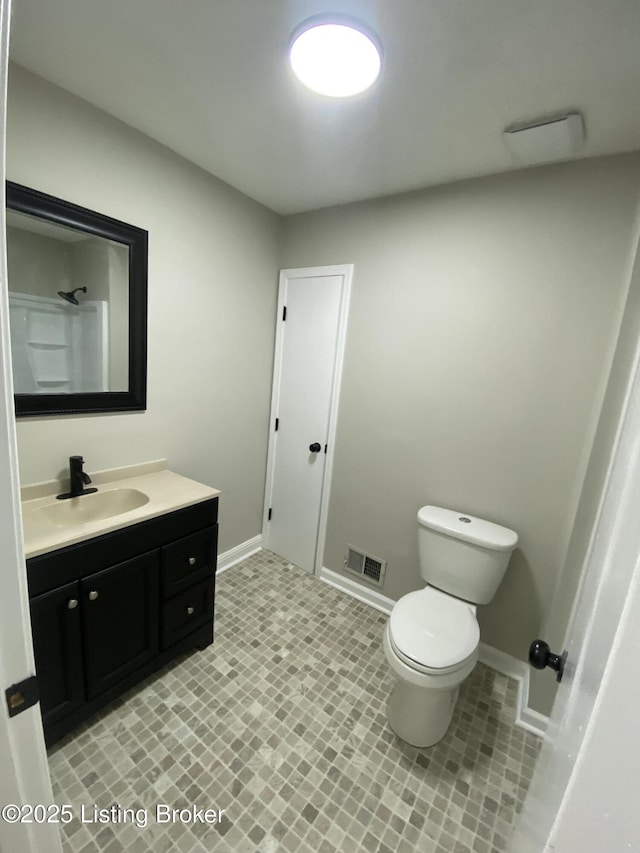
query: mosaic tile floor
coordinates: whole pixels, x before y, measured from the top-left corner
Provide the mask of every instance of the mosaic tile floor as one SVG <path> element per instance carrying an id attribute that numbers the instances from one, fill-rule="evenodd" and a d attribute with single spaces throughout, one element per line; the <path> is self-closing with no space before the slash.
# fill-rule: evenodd
<path id="1" fill-rule="evenodd" d="M 538 748 L 538 739 L 512 725 L 516 696 L 516 683 L 480 664 L 462 687 L 452 727 L 438 746 L 418 750 L 399 741 L 387 727 L 385 707 L 392 680 L 380 644 L 386 617 L 308 575 L 264 550 L 218 577 L 215 644 L 164 669 L 51 749 L 49 757 L 56 803 L 71 803 L 75 817 L 63 830 L 64 853 L 171 851 L 182 853 L 357 853 L 364 850 L 379 853 L 502 853 L 528 786 Z M 224 816 L 184 811 L 169 823 L 167 809 L 224 809 Z"/>

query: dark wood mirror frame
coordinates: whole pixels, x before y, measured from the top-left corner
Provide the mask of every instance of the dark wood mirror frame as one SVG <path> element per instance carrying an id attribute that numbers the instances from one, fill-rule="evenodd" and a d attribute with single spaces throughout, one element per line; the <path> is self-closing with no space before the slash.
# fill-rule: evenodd
<path id="1" fill-rule="evenodd" d="M 6 204 L 8 209 L 121 243 L 129 248 L 129 338 L 128 391 L 117 391 L 57 394 L 15 394 L 15 412 L 17 417 L 133 411 L 146 410 L 148 232 L 144 230 L 57 198 L 12 182 L 6 181 Z"/>

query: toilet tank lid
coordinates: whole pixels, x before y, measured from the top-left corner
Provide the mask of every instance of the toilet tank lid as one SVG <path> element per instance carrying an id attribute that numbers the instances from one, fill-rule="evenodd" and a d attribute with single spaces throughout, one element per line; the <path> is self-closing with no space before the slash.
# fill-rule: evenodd
<path id="1" fill-rule="evenodd" d="M 433 506 L 424 506 L 418 512 L 418 521 L 420 525 L 448 535 L 452 537 L 490 549 L 501 551 L 510 551 L 514 549 L 518 541 L 518 535 L 514 531 L 500 525 L 461 512 Z"/>

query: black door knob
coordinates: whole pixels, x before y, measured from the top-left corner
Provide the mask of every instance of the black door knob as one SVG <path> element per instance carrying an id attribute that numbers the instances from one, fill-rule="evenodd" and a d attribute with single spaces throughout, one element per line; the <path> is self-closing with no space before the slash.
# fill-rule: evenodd
<path id="1" fill-rule="evenodd" d="M 309 451 L 312 453 L 317 453 L 321 451 L 321 444 L 317 442 L 313 442 L 309 447 Z"/>
<path id="2" fill-rule="evenodd" d="M 557 673 L 556 680 L 561 682 L 564 671 L 567 655 L 567 650 L 563 651 L 562 655 L 558 655 L 551 652 L 548 644 L 544 640 L 537 639 L 530 644 L 529 651 L 529 662 L 531 666 L 542 671 L 545 667 L 549 667 Z"/>

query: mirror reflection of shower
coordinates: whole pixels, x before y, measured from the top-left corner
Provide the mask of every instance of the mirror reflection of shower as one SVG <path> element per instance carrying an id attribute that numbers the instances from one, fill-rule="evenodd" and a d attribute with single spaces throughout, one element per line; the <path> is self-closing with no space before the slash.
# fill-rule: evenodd
<path id="1" fill-rule="evenodd" d="M 87 293 L 87 286 L 82 286 L 68 292 L 58 291 L 58 296 L 70 303 L 76 306 L 80 304 L 75 294 L 80 291 L 85 294 Z"/>
<path id="2" fill-rule="evenodd" d="M 71 394 L 109 391 L 109 369 L 108 304 L 106 300 L 89 300 L 81 296 L 88 291 L 86 286 L 59 292 L 54 298 L 31 293 L 9 292 L 9 305 L 14 388 L 16 394 Z"/>

